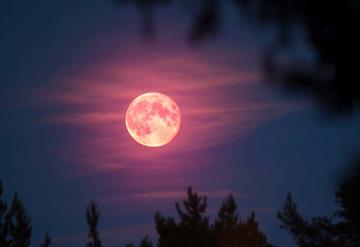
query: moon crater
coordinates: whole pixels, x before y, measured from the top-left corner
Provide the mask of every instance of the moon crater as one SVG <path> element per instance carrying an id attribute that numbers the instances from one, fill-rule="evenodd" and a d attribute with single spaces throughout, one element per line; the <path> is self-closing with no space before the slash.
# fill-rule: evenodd
<path id="1" fill-rule="evenodd" d="M 160 93 L 146 93 L 134 99 L 127 109 L 125 120 L 127 129 L 134 140 L 143 145 L 150 147 L 158 147 L 163 146 L 172 141 L 179 131 L 181 123 L 181 115 L 180 110 L 176 103 L 169 97 Z"/>

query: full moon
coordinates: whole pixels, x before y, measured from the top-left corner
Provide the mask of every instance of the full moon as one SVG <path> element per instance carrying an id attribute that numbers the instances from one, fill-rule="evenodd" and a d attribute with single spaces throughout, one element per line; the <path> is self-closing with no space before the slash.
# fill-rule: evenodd
<path id="1" fill-rule="evenodd" d="M 128 132 L 135 141 L 145 146 L 152 147 L 158 147 L 163 146 L 171 142 L 178 133 L 181 125 L 181 114 L 178 105 L 169 97 L 163 94 L 155 92 L 149 92 L 141 95 L 134 99 L 129 106 L 126 112 L 125 121 Z"/>

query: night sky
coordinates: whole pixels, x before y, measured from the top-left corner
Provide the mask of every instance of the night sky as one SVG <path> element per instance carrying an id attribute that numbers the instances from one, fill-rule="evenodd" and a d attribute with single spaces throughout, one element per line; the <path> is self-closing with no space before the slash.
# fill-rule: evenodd
<path id="1" fill-rule="evenodd" d="M 206 40 L 200 45 L 190 44 L 185 37 L 192 16 L 181 8 L 169 7 L 156 9 L 156 39 L 146 42 L 141 32 L 141 25 L 137 9 L 133 6 L 114 7 L 111 1 L 92 0 L 32 1 L 3 1 L 0 6 L 0 151 L 0 178 L 4 185 L 6 198 L 18 192 L 32 218 L 35 245 L 47 230 L 53 239 L 53 246 L 77 246 L 85 244 L 87 228 L 85 218 L 85 208 L 90 199 L 96 199 L 101 209 L 100 233 L 106 246 L 111 247 L 131 241 L 137 241 L 147 233 L 156 240 L 153 215 L 158 210 L 167 215 L 175 215 L 174 202 L 184 199 L 187 186 L 192 185 L 199 192 L 209 197 L 209 215 L 214 216 L 221 202 L 229 192 L 235 195 L 242 218 L 255 209 L 262 230 L 266 233 L 271 243 L 280 246 L 293 246 L 291 238 L 286 231 L 280 229 L 276 213 L 280 209 L 288 191 L 292 192 L 301 212 L 307 217 L 315 215 L 328 215 L 335 209 L 334 195 L 339 173 L 359 147 L 360 131 L 355 121 L 345 117 L 329 120 L 310 99 L 303 97 L 292 97 L 277 88 L 266 84 L 260 62 L 264 46 L 272 39 L 273 32 L 259 30 L 229 6 L 225 10 L 226 16 L 223 30 L 216 39 Z M 135 143 L 125 129 L 124 117 L 127 107 L 136 96 L 149 91 L 161 92 L 171 97 L 181 109 L 183 123 L 179 134 L 170 144 L 160 148 L 148 148 Z M 306 59 L 312 58 L 309 49 L 300 38 L 296 52 Z"/>

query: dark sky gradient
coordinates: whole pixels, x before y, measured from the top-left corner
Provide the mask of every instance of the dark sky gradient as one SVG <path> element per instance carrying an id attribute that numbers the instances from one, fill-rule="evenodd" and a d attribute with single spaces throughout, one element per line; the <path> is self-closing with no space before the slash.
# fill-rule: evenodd
<path id="1" fill-rule="evenodd" d="M 131 7 L 115 8 L 110 1 L 93 0 L 61 1 L 20 1 L 3 1 L 0 8 L 0 80 L 1 84 L 0 99 L 0 146 L 1 150 L 0 177 L 4 183 L 7 199 L 15 191 L 19 193 L 32 217 L 35 244 L 47 230 L 54 240 L 54 246 L 78 246 L 84 243 L 86 236 L 84 211 L 89 199 L 96 198 L 102 210 L 101 233 L 107 246 L 117 246 L 129 241 L 135 241 L 147 233 L 154 237 L 153 215 L 156 210 L 174 215 L 174 202 L 183 199 L 187 185 L 191 185 L 209 196 L 210 203 L 209 214 L 214 216 L 216 209 L 228 192 L 234 192 L 241 216 L 245 216 L 255 209 L 261 225 L 271 242 L 279 246 L 293 246 L 287 233 L 279 229 L 276 213 L 281 206 L 287 191 L 292 191 L 300 209 L 306 216 L 328 214 L 334 209 L 333 192 L 340 172 L 358 148 L 355 141 L 360 139 L 360 131 L 355 120 L 344 118 L 330 121 L 319 113 L 309 100 L 290 98 L 274 88 L 264 85 L 259 64 L 263 47 L 271 38 L 271 32 L 263 33 L 256 29 L 243 18 L 237 19 L 235 12 L 228 8 L 225 29 L 216 40 L 207 41 L 197 48 L 186 42 L 186 30 L 191 20 L 190 15 L 171 8 L 157 9 L 157 37 L 155 42 L 144 43 L 136 9 Z M 126 108 L 133 98 L 146 91 L 161 91 L 173 98 L 182 110 L 184 124 L 178 137 L 170 145 L 158 150 L 144 148 L 134 143 L 126 132 L 123 119 Z M 299 41 L 298 53 L 303 57 L 309 57 L 306 47 Z"/>

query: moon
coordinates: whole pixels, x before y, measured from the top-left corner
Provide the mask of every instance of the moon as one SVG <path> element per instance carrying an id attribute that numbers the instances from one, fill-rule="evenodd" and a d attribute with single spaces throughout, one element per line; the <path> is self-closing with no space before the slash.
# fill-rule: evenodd
<path id="1" fill-rule="evenodd" d="M 177 104 L 169 97 L 163 94 L 156 92 L 149 92 L 139 96 L 133 100 L 127 109 L 125 119 L 126 127 L 131 137 L 137 142 L 148 147 L 160 147 L 165 145 L 172 141 L 178 133 L 181 125 L 181 113 Z"/>

